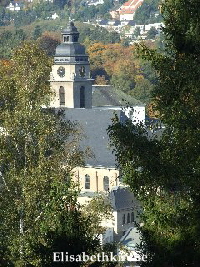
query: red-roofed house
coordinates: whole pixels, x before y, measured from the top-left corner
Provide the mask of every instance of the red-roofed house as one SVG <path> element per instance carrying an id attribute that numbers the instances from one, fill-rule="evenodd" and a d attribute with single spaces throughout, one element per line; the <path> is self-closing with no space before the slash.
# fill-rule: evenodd
<path id="1" fill-rule="evenodd" d="M 126 2 L 117 10 L 115 11 L 119 13 L 120 21 L 125 20 L 133 20 L 135 13 L 136 9 L 141 6 L 144 0 L 130 0 Z"/>

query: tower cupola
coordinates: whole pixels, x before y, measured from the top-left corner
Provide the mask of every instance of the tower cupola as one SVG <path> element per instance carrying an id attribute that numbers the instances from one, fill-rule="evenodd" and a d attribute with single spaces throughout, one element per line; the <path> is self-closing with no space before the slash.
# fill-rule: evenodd
<path id="1" fill-rule="evenodd" d="M 85 64 L 89 64 L 88 60 L 88 56 L 85 51 L 85 47 L 78 42 L 79 37 L 79 33 L 73 22 L 69 22 L 69 23 L 66 28 L 62 32 L 62 42 L 61 44 L 57 46 L 55 55 L 54 60 L 55 64 L 80 64 L 84 63 Z"/>
<path id="2" fill-rule="evenodd" d="M 63 30 L 61 34 L 62 34 L 63 40 L 62 39 L 63 43 L 75 42 L 78 42 L 79 34 L 79 33 L 76 27 L 75 27 L 73 22 L 70 22 L 67 26 L 67 28 Z"/>

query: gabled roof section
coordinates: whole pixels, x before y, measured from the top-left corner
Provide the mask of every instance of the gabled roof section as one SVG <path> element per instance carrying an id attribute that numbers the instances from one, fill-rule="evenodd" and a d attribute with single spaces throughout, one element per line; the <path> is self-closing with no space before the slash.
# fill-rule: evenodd
<path id="1" fill-rule="evenodd" d="M 94 107 L 103 106 L 125 106 L 126 104 L 135 105 L 139 105 L 142 103 L 141 102 L 119 90 L 114 89 L 111 85 L 94 85 L 92 86 L 93 90 L 92 101 Z"/>
<path id="2" fill-rule="evenodd" d="M 65 108 L 65 118 L 78 123 L 80 130 L 83 134 L 83 138 L 80 142 L 80 148 L 83 149 L 89 148 L 92 153 L 95 156 L 90 158 L 85 159 L 85 165 L 93 167 L 109 167 L 116 168 L 116 161 L 115 156 L 112 152 L 112 150 L 109 146 L 109 138 L 107 132 L 108 127 L 112 124 L 112 119 L 115 113 L 123 123 L 127 118 L 123 112 L 119 109 L 113 107 L 112 109 L 99 108 L 87 109 L 78 108 L 74 109 L 73 108 L 69 109 Z"/>
<path id="3" fill-rule="evenodd" d="M 118 9 L 118 10 L 120 14 L 123 14 L 136 13 L 134 12 L 138 9 L 137 8 L 141 6 L 144 0 L 130 0 L 126 2 Z"/>
<path id="4" fill-rule="evenodd" d="M 140 207 L 139 204 L 139 203 L 134 196 L 133 192 L 131 192 L 129 188 L 124 186 L 115 186 L 117 187 L 112 187 L 109 197 L 111 202 L 111 204 L 114 210 L 121 210 L 132 209 L 133 211 L 136 210 L 138 211 Z"/>

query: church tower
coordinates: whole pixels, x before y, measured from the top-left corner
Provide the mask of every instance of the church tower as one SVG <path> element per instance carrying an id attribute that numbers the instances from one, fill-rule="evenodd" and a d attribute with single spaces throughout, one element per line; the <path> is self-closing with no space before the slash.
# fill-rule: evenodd
<path id="1" fill-rule="evenodd" d="M 54 60 L 54 64 L 52 67 L 52 71 L 50 75 L 50 84 L 52 89 L 55 94 L 54 98 L 51 103 L 51 107 L 60 108 L 92 108 L 92 79 L 90 79 L 90 67 L 89 63 L 88 56 L 85 52 L 85 47 L 78 42 L 79 33 L 73 22 L 70 22 L 67 27 L 62 33 L 62 40 L 61 44 L 57 46 L 55 55 Z"/>

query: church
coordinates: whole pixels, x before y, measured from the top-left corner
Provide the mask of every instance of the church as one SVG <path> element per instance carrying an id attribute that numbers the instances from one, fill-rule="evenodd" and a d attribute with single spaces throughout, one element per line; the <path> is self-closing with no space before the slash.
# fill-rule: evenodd
<path id="1" fill-rule="evenodd" d="M 80 202 L 91 199 L 96 193 L 105 192 L 110 196 L 114 215 L 114 220 L 108 225 L 108 229 L 103 242 L 112 242 L 121 238 L 130 227 L 134 227 L 134 223 L 136 219 L 136 211 L 138 208 L 138 203 L 135 199 L 133 193 L 128 190 L 128 188 L 121 183 L 120 175 L 120 171 L 116 166 L 116 160 L 114 155 L 109 147 L 109 139 L 107 133 L 107 127 L 111 124 L 111 120 L 114 116 L 114 112 L 119 117 L 121 122 L 131 118 L 133 123 L 144 122 L 145 118 L 145 105 L 139 105 L 132 108 L 122 108 L 121 103 L 114 100 L 114 91 L 108 86 L 103 88 L 100 86 L 92 85 L 93 81 L 90 75 L 90 67 L 89 58 L 84 46 L 78 42 L 79 37 L 79 33 L 73 22 L 70 22 L 62 32 L 62 40 L 61 44 L 57 46 L 51 73 L 50 74 L 50 85 L 55 96 L 52 100 L 50 106 L 56 109 L 63 108 L 66 119 L 78 122 L 83 131 L 85 137 L 80 144 L 83 149 L 89 147 L 94 157 L 87 158 L 84 167 L 77 167 L 74 171 L 74 179 L 79 183 L 81 192 L 80 197 Z M 96 95 L 100 96 L 100 92 L 104 99 L 108 99 L 107 103 L 95 105 L 94 100 Z"/>

